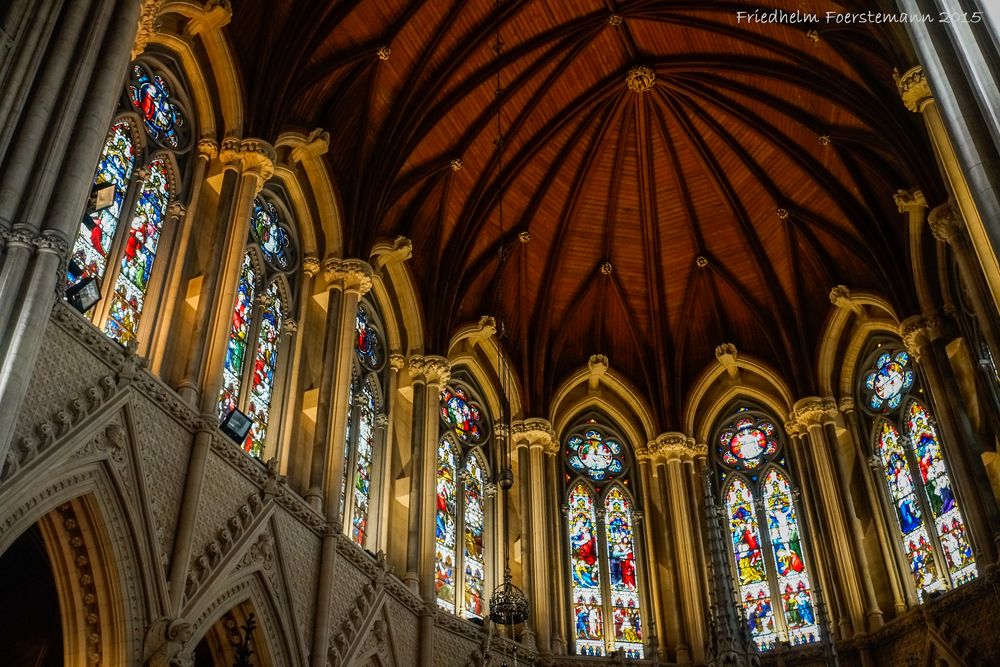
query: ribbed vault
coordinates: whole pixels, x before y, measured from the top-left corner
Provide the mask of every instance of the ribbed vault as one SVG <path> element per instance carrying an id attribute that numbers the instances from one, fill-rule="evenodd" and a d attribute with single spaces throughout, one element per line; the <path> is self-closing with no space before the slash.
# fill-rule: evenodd
<path id="1" fill-rule="evenodd" d="M 894 92 L 891 71 L 896 58 L 881 45 L 891 40 L 869 27 L 739 23 L 735 12 L 756 9 L 751 3 L 716 1 L 506 0 L 496 10 L 488 0 L 395 0 L 324 3 L 277 1 L 242 7 L 233 15 L 233 35 L 247 92 L 249 133 L 267 138 L 290 126 L 325 127 L 331 134 L 330 160 L 342 201 L 347 254 L 363 257 L 377 239 L 403 234 L 414 240 L 413 270 L 420 283 L 431 347 L 441 348 L 459 324 L 503 309 L 511 351 L 525 380 L 527 413 L 542 414 L 560 379 L 598 352 L 646 393 L 666 427 L 679 422 L 685 391 L 725 341 L 777 368 L 801 396 L 814 389 L 815 356 L 833 284 L 885 292 L 903 313 L 915 308 L 906 276 L 903 225 L 890 197 L 897 188 L 937 184 L 928 147 Z M 505 136 L 503 243 L 508 258 L 499 279 L 495 149 L 496 62 L 490 47 L 497 16 L 503 20 L 502 95 Z M 652 89 L 637 94 L 625 85 L 626 72 L 640 64 L 654 70 Z M 788 0 L 774 4 L 823 13 L 837 4 Z"/>

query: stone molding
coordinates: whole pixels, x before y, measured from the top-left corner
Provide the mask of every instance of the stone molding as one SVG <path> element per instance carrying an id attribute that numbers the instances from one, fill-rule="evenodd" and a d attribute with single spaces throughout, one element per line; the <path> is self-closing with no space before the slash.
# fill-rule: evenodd
<path id="1" fill-rule="evenodd" d="M 403 369 L 406 365 L 406 358 L 402 353 L 394 352 L 388 356 L 389 367 L 393 370 L 397 372 Z"/>
<path id="2" fill-rule="evenodd" d="M 701 457 L 707 456 L 707 445 L 699 443 L 692 437 L 680 432 L 666 432 L 659 435 L 654 439 L 648 442 L 644 448 L 639 448 L 636 457 L 640 460 L 667 462 L 674 461 L 686 461 Z"/>
<path id="3" fill-rule="evenodd" d="M 927 344 L 941 336 L 942 323 L 940 318 L 936 316 L 927 317 L 919 315 L 915 315 L 905 319 L 900 325 L 900 336 L 907 350 L 913 357 L 915 361 L 919 361 Z"/>
<path id="4" fill-rule="evenodd" d="M 312 278 L 319 274 L 322 266 L 320 261 L 316 256 L 308 255 L 301 260 L 301 264 L 303 272 L 307 277 Z"/>
<path id="5" fill-rule="evenodd" d="M 276 159 L 275 149 L 268 142 L 253 138 L 241 139 L 234 137 L 227 137 L 222 141 L 218 155 L 221 162 L 228 166 L 237 166 L 244 172 L 257 176 L 257 193 L 262 188 L 265 182 L 273 176 Z"/>
<path id="6" fill-rule="evenodd" d="M 451 373 L 451 368 L 450 363 L 447 358 L 437 355 L 428 355 L 423 358 L 423 374 L 426 384 L 431 385 L 435 385 L 440 388 L 444 386 L 449 381 Z"/>
<path id="7" fill-rule="evenodd" d="M 826 424 L 835 423 L 839 413 L 836 401 L 831 397 L 822 398 L 818 397 L 807 397 L 796 401 L 785 424 L 786 432 L 790 435 L 803 435 L 813 428 L 819 428 Z"/>
<path id="8" fill-rule="evenodd" d="M 964 223 L 959 210 L 951 200 L 932 209 L 927 219 L 928 225 L 935 239 L 951 244 L 955 242 L 964 227 Z"/>
<path id="9" fill-rule="evenodd" d="M 915 187 L 909 190 L 900 189 L 893 195 L 893 199 L 900 214 L 905 214 L 927 208 L 928 204 L 923 193 L 920 189 Z"/>
<path id="10" fill-rule="evenodd" d="M 371 256 L 373 264 L 380 269 L 391 264 L 402 263 L 412 258 L 413 250 L 412 240 L 404 236 L 397 236 L 392 241 L 382 240 L 375 243 L 371 252 Z"/>
<path id="11" fill-rule="evenodd" d="M 512 436 L 515 446 L 519 448 L 523 446 L 530 448 L 541 448 L 544 452 L 559 451 L 559 444 L 555 433 L 550 422 L 542 418 L 528 418 L 523 420 L 514 421 L 511 426 Z"/>
<path id="12" fill-rule="evenodd" d="M 859 317 L 864 317 L 865 312 L 863 307 L 853 295 L 850 289 L 844 285 L 836 285 L 831 290 L 829 294 L 830 302 L 837 308 L 853 313 Z"/>
<path id="13" fill-rule="evenodd" d="M 303 162 L 320 157 L 329 151 L 330 133 L 322 128 L 315 128 L 307 136 L 296 133 L 285 133 L 279 140 L 279 144 L 288 145 L 291 149 L 290 156 L 293 161 Z"/>
<path id="14" fill-rule="evenodd" d="M 197 555 L 193 555 L 189 564 L 185 585 L 185 598 L 189 601 L 195 598 L 198 591 L 215 575 L 222 571 L 228 556 L 238 550 L 249 534 L 253 532 L 267 505 L 258 493 L 253 493 L 248 498 L 217 532 L 215 537 L 206 544 Z"/>
<path id="15" fill-rule="evenodd" d="M 164 0 L 142 0 L 141 5 L 137 31 L 130 58 L 133 61 L 144 52 L 151 38 L 157 31 L 157 16 Z"/>
<path id="16" fill-rule="evenodd" d="M 372 286 L 372 278 L 373 272 L 372 268 L 367 262 L 357 259 L 346 259 L 330 257 L 324 261 L 324 273 L 329 287 L 363 296 L 369 292 Z"/>

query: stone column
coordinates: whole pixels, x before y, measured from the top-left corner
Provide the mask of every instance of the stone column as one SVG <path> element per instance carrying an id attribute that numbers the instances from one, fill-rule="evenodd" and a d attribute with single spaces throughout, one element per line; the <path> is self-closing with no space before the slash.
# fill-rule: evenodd
<path id="1" fill-rule="evenodd" d="M 394 425 L 394 419 L 397 406 L 397 390 L 399 383 L 399 373 L 405 367 L 406 359 L 402 354 L 393 351 L 388 358 L 389 373 L 386 393 L 384 400 L 387 422 L 382 445 L 381 464 L 378 478 L 381 489 L 378 516 L 376 550 L 389 551 L 389 538 L 388 534 L 391 503 L 393 498 L 394 482 L 392 475 L 393 452 L 396 446 L 396 435 Z"/>
<path id="2" fill-rule="evenodd" d="M 38 37 L 35 51 L 40 65 L 23 97 L 5 110 L 5 126 L 19 128 L 9 145 L 3 145 L 0 160 L 0 236 L 9 239 L 0 257 L 0 302 L 10 307 L 0 310 L 0 461 L 5 460 L 12 433 L 42 342 L 45 323 L 65 281 L 65 263 L 91 188 L 94 172 L 122 84 L 137 26 L 139 4 L 122 0 L 82 0 L 64 8 L 55 24 L 51 20 L 49 3 L 37 3 L 26 11 L 39 13 L 26 29 Z M 66 97 L 59 92 L 79 89 L 83 95 Z"/>
<path id="3" fill-rule="evenodd" d="M 648 448 L 641 448 L 636 453 L 638 472 L 638 485 L 644 502 L 645 518 L 642 524 L 644 539 L 643 561 L 646 565 L 649 605 L 649 618 L 647 643 L 656 645 L 650 646 L 651 652 L 655 651 L 658 659 L 665 660 L 669 658 L 660 651 L 657 632 L 662 633 L 668 627 L 664 620 L 665 616 L 661 587 L 655 584 L 659 579 L 659 570 L 661 566 L 661 557 L 656 538 L 657 533 L 666 532 L 666 523 L 663 517 L 663 504 L 659 499 L 652 475 L 653 459 Z"/>
<path id="4" fill-rule="evenodd" d="M 522 515 L 528 518 L 528 532 L 522 535 L 522 544 L 527 536 L 530 558 L 522 563 L 523 570 L 530 569 L 530 587 L 527 592 L 532 605 L 531 622 L 535 631 L 538 650 L 543 655 L 552 654 L 552 630 L 553 620 L 561 606 L 550 606 L 551 590 L 555 573 L 563 571 L 553 557 L 559 533 L 553 534 L 546 515 L 547 501 L 545 490 L 545 452 L 551 450 L 556 437 L 550 423 L 546 419 L 533 418 L 515 422 L 512 426 L 514 441 L 520 455 L 522 448 L 527 450 L 527 467 L 520 470 L 519 484 L 527 490 L 527 504 L 523 504 L 521 509 Z"/>
<path id="5" fill-rule="evenodd" d="M 219 146 L 215 140 L 205 138 L 197 141 L 195 162 L 191 173 L 187 206 L 179 217 L 171 213 L 171 222 L 175 227 L 171 252 L 164 253 L 160 261 L 167 264 L 163 293 L 157 313 L 157 318 L 148 346 L 151 372 L 162 376 L 164 360 L 171 335 L 178 302 L 181 297 L 185 263 L 196 245 L 191 241 L 196 219 L 201 221 L 200 210 L 201 192 L 210 163 L 218 156 Z M 205 240 L 198 234 L 195 241 L 200 244 Z"/>
<path id="6" fill-rule="evenodd" d="M 830 572 L 835 578 L 841 603 L 840 632 L 843 639 L 865 633 L 863 594 L 851 520 L 842 497 L 842 487 L 831 450 L 835 443 L 829 441 L 823 425 L 836 419 L 836 405 L 832 399 L 809 397 L 796 401 L 789 420 L 797 422 L 805 429 L 805 441 L 809 446 L 802 458 L 812 467 L 814 484 L 817 495 L 817 517 L 822 525 L 826 527 L 826 542 L 830 555 Z M 835 539 L 839 535 L 843 539 Z"/>
<path id="7" fill-rule="evenodd" d="M 663 629 L 665 645 L 674 652 L 675 662 L 683 665 L 691 663 L 690 629 L 686 622 L 685 605 L 685 596 L 681 586 L 681 578 L 678 551 L 677 536 L 684 528 L 677 518 L 678 511 L 673 507 L 673 500 L 669 487 L 667 464 L 666 460 L 658 455 L 659 451 L 654 440 L 649 446 L 655 462 L 654 475 L 652 482 L 655 486 L 664 521 L 664 529 L 657 532 L 656 549 L 669 575 L 669 580 L 662 582 L 670 587 L 663 586 L 662 614 L 665 618 L 666 623 Z"/>
<path id="8" fill-rule="evenodd" d="M 906 611 L 905 588 L 899 577 L 900 573 L 906 571 L 905 564 L 898 559 L 899 555 L 898 550 L 892 548 L 894 538 L 886 523 L 885 513 L 868 467 L 868 457 L 858 422 L 854 399 L 850 397 L 842 397 L 838 403 L 838 407 L 848 428 L 856 460 L 862 468 L 862 475 L 865 487 L 867 500 L 886 573 L 892 594 L 896 616 Z"/>
<path id="9" fill-rule="evenodd" d="M 705 620 L 706 609 L 701 594 L 701 581 L 703 575 L 698 568 L 698 552 L 694 543 L 697 533 L 692 521 L 693 514 L 683 461 L 689 460 L 699 451 L 693 439 L 681 433 L 669 432 L 657 437 L 651 448 L 665 463 L 667 502 L 671 518 L 675 568 L 677 572 L 682 615 L 682 625 L 686 631 L 691 660 L 698 665 L 706 660 L 705 652 L 708 642 Z M 682 658 L 682 651 L 678 647 L 678 663 Z"/>
<path id="10" fill-rule="evenodd" d="M 412 391 L 411 444 L 411 461 L 408 518 L 408 532 L 405 582 L 413 592 L 419 594 L 419 576 L 421 511 L 425 449 L 423 439 L 425 419 L 426 388 L 424 376 L 424 356 L 414 355 L 407 360 Z"/>
<path id="11" fill-rule="evenodd" d="M 553 572 L 565 573 L 568 557 L 566 543 L 565 517 L 561 511 L 565 499 L 562 493 L 560 447 L 559 441 L 553 438 L 545 449 L 545 488 L 548 492 L 545 504 L 548 508 L 548 523 L 550 538 L 550 555 Z M 551 576 L 549 609 L 551 613 L 552 631 L 552 653 L 564 656 L 568 650 L 568 641 L 572 630 L 566 625 L 567 611 L 571 607 L 566 586 L 566 575 Z"/>
<path id="12" fill-rule="evenodd" d="M 900 333 L 906 347 L 923 372 L 931 400 L 928 406 L 935 417 L 953 481 L 954 491 L 971 532 L 971 540 L 977 561 L 984 567 L 996 562 L 1000 535 L 1000 514 L 977 446 L 978 440 L 966 414 L 954 401 L 961 401 L 961 394 L 954 376 L 949 367 L 939 318 L 915 316 L 903 321 L 900 326 Z"/>
<path id="13" fill-rule="evenodd" d="M 939 107 L 923 67 L 915 66 L 897 78 L 897 86 L 904 103 L 909 110 L 922 114 L 940 168 L 961 213 L 996 307 L 1000 307 L 1000 265 L 996 249 L 1000 247 L 1000 171 L 996 158 L 996 146 L 985 133 L 978 110 L 963 89 L 965 75 L 953 61 L 952 44 L 936 43 L 929 32 L 943 30 L 943 25 L 916 23 L 908 26 L 922 60 L 931 67 L 934 87 L 940 95 L 944 108 Z M 897 0 L 901 7 L 914 8 L 927 0 Z"/>
<path id="14" fill-rule="evenodd" d="M 923 242 L 924 222 L 927 216 L 927 202 L 921 190 L 914 188 L 910 190 L 899 190 L 893 197 L 899 212 L 907 215 L 907 232 L 911 271 L 919 305 L 923 311 L 930 312 L 934 309 L 934 300 L 932 288 L 932 281 L 936 276 L 936 272 L 925 265 L 925 246 Z"/>
<path id="15" fill-rule="evenodd" d="M 439 405 L 441 392 L 450 378 L 450 363 L 442 356 L 428 355 L 423 358 L 423 369 L 426 386 L 423 407 L 423 431 L 414 431 L 414 448 L 422 450 L 422 466 L 419 493 L 421 499 L 418 526 L 419 562 L 418 569 L 421 595 L 427 604 L 436 604 L 435 578 L 435 546 L 436 480 L 437 462 L 436 453 L 439 434 Z M 418 442 L 417 433 L 423 434 Z M 415 414 L 418 407 L 415 403 L 414 408 Z"/>

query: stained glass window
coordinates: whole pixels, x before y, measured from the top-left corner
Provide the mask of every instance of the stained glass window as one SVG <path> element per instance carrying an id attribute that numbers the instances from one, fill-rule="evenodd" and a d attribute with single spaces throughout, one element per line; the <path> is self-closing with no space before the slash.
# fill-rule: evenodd
<path id="1" fill-rule="evenodd" d="M 363 365 L 370 370 L 376 370 L 382 365 L 382 347 L 378 332 L 371 326 L 369 314 L 365 306 L 360 305 L 357 312 L 355 331 L 355 351 Z"/>
<path id="2" fill-rule="evenodd" d="M 224 416 L 238 406 L 243 374 L 244 365 L 253 317 L 257 276 L 250 249 L 244 255 L 238 284 L 236 302 L 233 313 L 223 372 L 223 385 L 220 397 L 219 416 Z"/>
<path id="3" fill-rule="evenodd" d="M 722 462 L 738 469 L 748 470 L 756 468 L 769 459 L 777 452 L 778 444 L 774 436 L 776 427 L 768 420 L 747 415 L 737 418 L 732 426 L 723 431 L 720 437 L 719 452 Z"/>
<path id="4" fill-rule="evenodd" d="M 435 577 L 435 586 L 438 604 L 446 610 L 454 612 L 455 608 L 457 510 L 457 474 L 460 455 L 458 447 L 451 438 L 446 435 L 439 440 L 437 453 L 435 536 L 435 560 L 436 564 Z"/>
<path id="5" fill-rule="evenodd" d="M 110 184 L 114 186 L 113 204 L 103 210 L 85 216 L 75 241 L 69 265 L 68 281 L 73 284 L 84 278 L 103 278 L 107 265 L 107 260 L 118 224 L 120 220 L 133 170 L 137 151 L 128 121 L 119 121 L 112 126 L 102 152 L 94 182 L 99 185 Z"/>
<path id="6" fill-rule="evenodd" d="M 762 550 L 755 505 L 749 486 L 736 476 L 731 483 L 725 497 L 738 585 L 738 596 L 742 603 L 750 634 L 759 650 L 768 650 L 774 647 L 777 636 L 771 596 Z"/>
<path id="7" fill-rule="evenodd" d="M 777 574 L 777 581 L 789 642 L 793 645 L 817 642 L 820 637 L 812 594 L 812 589 L 803 554 L 798 520 L 792 498 L 792 491 L 786 476 L 773 467 L 765 474 L 763 482 L 764 491 L 763 496 L 768 528 Z"/>
<path id="8" fill-rule="evenodd" d="M 357 450 L 355 458 L 354 491 L 353 511 L 351 521 L 351 537 L 359 545 L 364 545 L 368 522 L 370 497 L 370 491 L 376 407 L 375 395 L 371 385 L 366 382 L 361 386 L 361 400 L 358 407 L 358 427 Z"/>
<path id="9" fill-rule="evenodd" d="M 623 651 L 626 658 L 642 658 L 642 632 L 634 546 L 631 504 L 624 492 L 616 486 L 609 491 L 605 499 L 606 546 L 608 554 L 612 616 L 614 625 L 614 649 Z"/>
<path id="10" fill-rule="evenodd" d="M 464 593 L 464 607 L 467 617 L 483 618 L 485 611 L 485 564 L 484 541 L 485 519 L 484 492 L 487 479 L 486 469 L 481 454 L 474 450 L 467 458 L 464 479 Z"/>
<path id="11" fill-rule="evenodd" d="M 928 593 L 945 590 L 966 583 L 978 575 L 968 529 L 957 501 L 942 450 L 942 444 L 931 413 L 925 404 L 914 397 L 922 393 L 908 353 L 880 343 L 859 387 L 867 414 L 872 416 L 872 443 L 901 545 L 919 601 L 923 601 Z"/>
<path id="12" fill-rule="evenodd" d="M 251 229 L 268 265 L 279 271 L 284 271 L 290 268 L 292 264 L 291 249 L 291 239 L 289 233 L 280 223 L 278 211 L 273 203 L 257 196 L 254 201 L 251 219 Z"/>
<path id="13" fill-rule="evenodd" d="M 622 454 L 622 444 L 613 438 L 606 438 L 599 429 L 589 428 L 581 435 L 573 435 L 567 440 L 566 453 L 570 467 L 577 472 L 586 473 L 589 478 L 596 481 L 609 481 L 615 479 L 624 469 Z"/>
<path id="14" fill-rule="evenodd" d="M 247 409 L 247 416 L 251 419 L 252 425 L 244 447 L 247 452 L 259 459 L 263 454 L 274 384 L 280 341 L 282 317 L 282 303 L 277 283 L 272 282 L 264 294 L 263 306 L 259 323 L 254 363 L 250 383 L 250 393 Z"/>
<path id="15" fill-rule="evenodd" d="M 133 63 L 130 83 L 128 89 L 130 102 L 143 118 L 146 131 L 154 141 L 167 148 L 176 149 L 180 147 L 179 131 L 185 124 L 184 118 L 177 106 L 170 98 L 170 92 L 167 84 L 161 76 L 151 74 L 143 65 Z"/>
<path id="16" fill-rule="evenodd" d="M 475 444 L 483 441 L 482 412 L 478 405 L 470 401 L 464 389 L 460 387 L 447 386 L 441 393 L 441 415 L 443 420 L 454 432 L 462 444 Z"/>
<path id="17" fill-rule="evenodd" d="M 605 654 L 603 607 L 595 505 L 593 493 L 583 482 L 577 482 L 570 490 L 568 498 L 570 552 L 572 575 L 572 596 L 575 625 L 576 652 L 580 655 L 600 656 Z"/>
<path id="18" fill-rule="evenodd" d="M 129 231 L 122 253 L 122 259 L 111 302 L 109 317 L 105 325 L 105 332 L 124 346 L 134 340 L 141 316 L 170 194 L 170 185 L 166 161 L 157 158 L 146 166 L 147 176 L 139 193 Z"/>

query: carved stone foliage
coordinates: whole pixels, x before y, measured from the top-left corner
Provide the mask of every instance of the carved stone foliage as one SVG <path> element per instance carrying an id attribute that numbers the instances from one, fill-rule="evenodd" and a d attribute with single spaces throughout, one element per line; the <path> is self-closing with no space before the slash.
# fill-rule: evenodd
<path id="1" fill-rule="evenodd" d="M 215 538 L 209 541 L 191 561 L 185 587 L 185 595 L 190 601 L 198 590 L 219 568 L 226 558 L 246 535 L 255 521 L 265 509 L 265 503 L 258 494 L 251 494 L 240 508 L 217 532 Z M 270 543 L 262 544 L 255 544 L 257 556 L 270 559 Z"/>
<path id="2" fill-rule="evenodd" d="M 89 388 L 81 395 L 69 401 L 61 408 L 53 410 L 46 419 L 35 425 L 33 433 L 21 436 L 9 450 L 0 479 L 7 480 L 29 465 L 42 453 L 48 450 L 59 440 L 67 436 L 78 425 L 101 408 L 116 393 L 117 389 L 114 377 L 109 375 L 102 378 L 98 384 Z"/>
<path id="3" fill-rule="evenodd" d="M 193 633 L 193 626 L 188 622 L 181 619 L 171 619 L 167 617 L 162 617 L 153 622 L 146 632 L 143 651 L 143 667 L 190 667 L 193 663 L 193 654 L 184 651 L 184 645 L 190 640 Z"/>
<path id="4" fill-rule="evenodd" d="M 57 514 L 64 536 L 64 542 L 69 545 L 72 551 L 73 563 L 76 568 L 76 578 L 79 583 L 78 594 L 79 599 L 73 602 L 80 607 L 86 625 L 87 659 L 89 665 L 99 665 L 102 661 L 102 623 L 98 592 L 96 586 L 92 563 L 86 540 L 72 504 L 66 503 L 57 508 Z"/>

